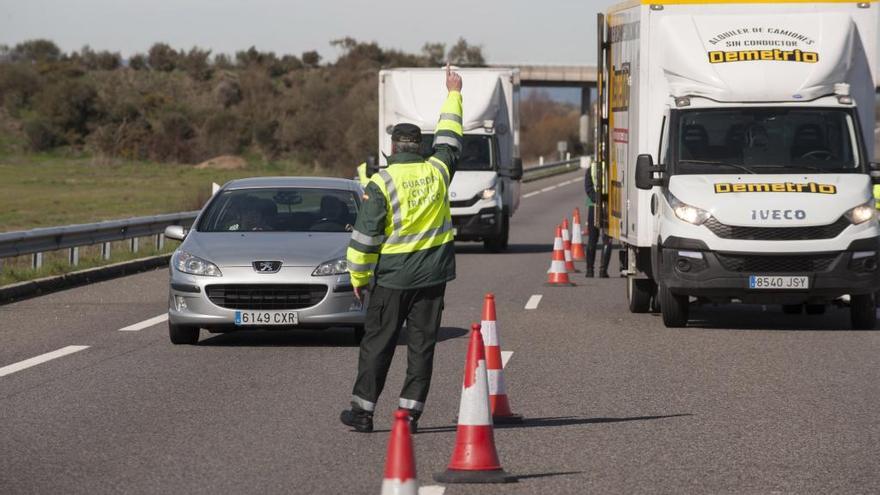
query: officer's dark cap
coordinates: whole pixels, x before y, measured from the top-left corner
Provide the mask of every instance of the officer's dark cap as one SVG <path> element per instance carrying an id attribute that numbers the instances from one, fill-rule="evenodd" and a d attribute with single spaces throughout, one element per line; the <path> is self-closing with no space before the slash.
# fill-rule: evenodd
<path id="1" fill-rule="evenodd" d="M 421 130 L 417 125 L 406 123 L 402 123 L 394 126 L 392 132 L 392 141 L 403 143 L 420 143 L 422 138 Z"/>

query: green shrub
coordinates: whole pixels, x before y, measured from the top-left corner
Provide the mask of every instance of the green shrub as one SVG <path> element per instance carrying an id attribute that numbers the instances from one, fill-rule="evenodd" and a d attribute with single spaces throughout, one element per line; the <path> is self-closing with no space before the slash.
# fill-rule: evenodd
<path id="1" fill-rule="evenodd" d="M 58 143 L 58 138 L 49 123 L 45 118 L 38 117 L 24 121 L 23 129 L 30 149 L 34 151 L 45 151 L 51 149 Z"/>

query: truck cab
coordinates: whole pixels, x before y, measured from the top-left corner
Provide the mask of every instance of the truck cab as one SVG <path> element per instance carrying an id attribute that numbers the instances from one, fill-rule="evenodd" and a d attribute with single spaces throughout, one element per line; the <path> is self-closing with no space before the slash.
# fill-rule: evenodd
<path id="1" fill-rule="evenodd" d="M 841 298 L 849 299 L 852 328 L 873 328 L 876 321 L 875 294 L 880 288 L 880 227 L 871 191 L 880 171 L 874 161 L 878 6 L 876 2 L 751 2 L 651 3 L 646 0 L 619 5 L 599 17 L 599 115 L 596 130 L 600 185 L 606 193 L 598 204 L 601 227 L 627 250 L 627 296 L 631 312 L 659 309 L 667 327 L 686 326 L 691 302 L 775 304 L 787 313 L 822 314 L 829 304 Z"/>

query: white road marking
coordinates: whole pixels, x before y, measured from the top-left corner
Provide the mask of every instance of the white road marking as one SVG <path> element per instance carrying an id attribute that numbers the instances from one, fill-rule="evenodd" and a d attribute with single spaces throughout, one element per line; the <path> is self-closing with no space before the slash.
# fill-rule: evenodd
<path id="1" fill-rule="evenodd" d="M 512 351 L 501 351 L 502 364 L 502 368 L 506 368 L 508 362 L 512 356 L 514 352 Z"/>
<path id="2" fill-rule="evenodd" d="M 119 331 L 138 331 L 158 324 L 167 321 L 168 317 L 168 313 L 164 313 L 157 316 L 123 328 L 119 329 Z"/>
<path id="3" fill-rule="evenodd" d="M 8 375 L 49 361 L 67 355 L 89 348 L 89 346 L 82 346 L 72 345 L 22 361 L 0 368 L 0 377 Z"/>
<path id="4" fill-rule="evenodd" d="M 582 180 L 580 179 L 572 179 L 557 184 L 545 187 L 545 188 L 527 193 L 522 196 L 522 199 L 530 198 L 539 194 L 553 190 L 560 187 L 579 182 Z"/>
<path id="5" fill-rule="evenodd" d="M 438 485 L 431 485 L 420 487 L 418 491 L 418 495 L 443 495 L 445 492 L 445 487 Z"/>
<path id="6" fill-rule="evenodd" d="M 542 298 L 542 294 L 533 294 L 528 300 L 526 304 L 524 309 L 529 310 L 537 309 L 538 306 Z"/>

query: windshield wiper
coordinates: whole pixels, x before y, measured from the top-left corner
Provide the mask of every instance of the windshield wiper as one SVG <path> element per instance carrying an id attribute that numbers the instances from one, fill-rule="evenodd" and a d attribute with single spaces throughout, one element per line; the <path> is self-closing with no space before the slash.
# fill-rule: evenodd
<path id="1" fill-rule="evenodd" d="M 807 165 L 761 165 L 755 167 L 760 169 L 767 168 L 781 168 L 790 169 L 793 171 L 802 170 L 806 170 L 820 172 L 841 172 L 850 169 L 846 167 L 841 167 L 825 168 Z"/>
<path id="2" fill-rule="evenodd" d="M 695 160 L 679 160 L 679 163 L 689 163 L 700 164 L 717 165 L 721 165 L 739 169 L 745 171 L 750 174 L 757 174 L 753 170 L 746 167 L 742 165 L 721 161 Z"/>

